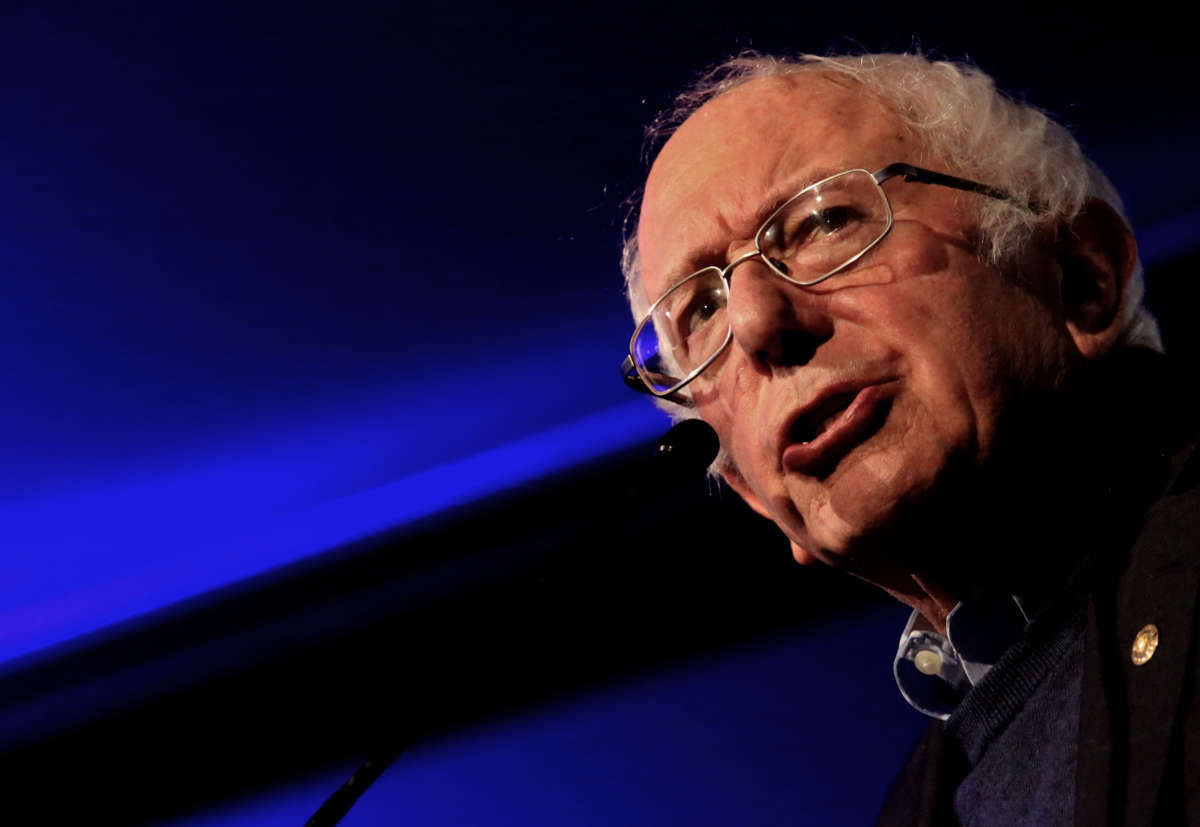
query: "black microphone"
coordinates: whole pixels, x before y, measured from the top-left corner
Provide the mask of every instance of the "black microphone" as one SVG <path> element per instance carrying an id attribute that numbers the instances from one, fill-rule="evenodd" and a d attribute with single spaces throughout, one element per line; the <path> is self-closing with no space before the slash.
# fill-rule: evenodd
<path id="1" fill-rule="evenodd" d="M 685 476 L 705 473 L 720 451 L 719 439 L 714 429 L 701 419 L 686 419 L 676 424 L 661 437 L 655 452 L 656 463 L 669 469 L 670 473 Z"/>

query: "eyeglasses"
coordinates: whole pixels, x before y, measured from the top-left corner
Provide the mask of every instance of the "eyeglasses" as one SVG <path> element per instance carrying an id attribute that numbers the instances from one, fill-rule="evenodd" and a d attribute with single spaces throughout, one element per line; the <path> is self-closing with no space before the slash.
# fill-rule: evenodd
<path id="1" fill-rule="evenodd" d="M 983 184 L 898 162 L 872 173 L 860 168 L 835 174 L 808 186 L 787 200 L 766 219 L 754 237 L 755 249 L 722 267 L 708 266 L 679 281 L 656 301 L 635 328 L 621 372 L 627 385 L 638 391 L 690 405 L 679 392 L 713 363 L 733 338 L 726 310 L 733 268 L 756 257 L 776 275 L 797 286 L 810 287 L 847 270 L 887 236 L 894 224 L 891 207 L 881 185 L 890 178 L 903 175 L 904 181 L 938 185 L 981 194 L 996 199 L 1011 200 L 1009 194 Z"/>

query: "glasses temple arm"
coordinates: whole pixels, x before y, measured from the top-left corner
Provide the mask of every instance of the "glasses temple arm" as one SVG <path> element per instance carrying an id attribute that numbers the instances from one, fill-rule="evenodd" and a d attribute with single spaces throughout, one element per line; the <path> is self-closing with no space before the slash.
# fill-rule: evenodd
<path id="1" fill-rule="evenodd" d="M 872 174 L 878 185 L 890 178 L 903 175 L 906 181 L 937 185 L 977 193 L 1000 200 L 1013 201 L 1012 197 L 1006 192 L 980 183 L 903 163 L 894 163 Z"/>
<path id="2" fill-rule="evenodd" d="M 637 392 L 652 395 L 649 389 L 638 373 L 633 360 L 632 356 L 626 356 L 621 366 L 621 371 L 623 380 L 627 387 Z"/>
<path id="3" fill-rule="evenodd" d="M 621 365 L 622 378 L 627 387 L 637 392 L 663 399 L 685 407 L 693 407 L 694 403 L 688 398 L 677 393 L 673 393 L 663 396 L 653 393 L 638 373 L 633 360 L 632 356 L 626 356 Z"/>

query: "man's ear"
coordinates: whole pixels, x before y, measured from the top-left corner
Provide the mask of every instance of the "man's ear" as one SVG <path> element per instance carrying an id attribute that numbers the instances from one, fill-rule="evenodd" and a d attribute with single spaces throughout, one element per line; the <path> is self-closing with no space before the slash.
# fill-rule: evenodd
<path id="1" fill-rule="evenodd" d="M 1121 332 L 1121 311 L 1127 288 L 1137 257 L 1136 242 L 1128 226 L 1110 205 L 1097 199 L 1090 199 L 1076 218 L 1060 230 L 1056 248 L 1057 259 L 1062 272 L 1060 289 L 1068 330 L 1081 354 L 1088 359 L 1100 358 L 1111 350 Z"/>

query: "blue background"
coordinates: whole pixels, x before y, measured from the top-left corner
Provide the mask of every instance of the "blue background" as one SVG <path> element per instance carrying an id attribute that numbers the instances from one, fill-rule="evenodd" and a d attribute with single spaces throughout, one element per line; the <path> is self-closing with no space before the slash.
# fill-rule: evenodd
<path id="1" fill-rule="evenodd" d="M 616 378 L 629 323 L 616 266 L 624 200 L 639 184 L 641 127 L 698 68 L 745 46 L 794 50 L 912 47 L 972 57 L 1004 85 L 1059 114 L 1125 193 L 1149 264 L 1165 264 L 1197 250 L 1200 224 L 1190 173 L 1197 136 L 1197 114 L 1184 104 L 1195 56 L 1167 21 L 1020 5 L 993 19 L 965 16 L 956 5 L 925 4 L 919 12 L 868 3 L 849 16 L 793 3 L 730 11 L 715 4 L 7 3 L 0 12 L 0 661 L 10 675 L 65 641 L 651 440 L 666 422 Z M 529 769 L 528 796 L 545 796 L 542 823 L 590 823 L 571 810 L 594 767 L 610 782 L 625 750 L 645 755 L 646 744 L 677 743 L 671 755 L 646 756 L 655 767 L 642 786 L 618 784 L 592 812 L 605 824 L 629 819 L 616 813 L 645 812 L 645 823 L 672 823 L 655 800 L 707 802 L 680 823 L 727 823 L 751 803 L 734 795 L 721 804 L 688 790 L 711 792 L 717 779 L 763 804 L 796 779 L 780 769 L 804 723 L 789 718 L 765 725 L 754 709 L 801 710 L 837 722 L 858 718 L 864 733 L 898 720 L 889 748 L 863 747 L 875 794 L 845 802 L 846 789 L 831 793 L 812 823 L 836 823 L 872 811 L 890 769 L 921 722 L 894 703 L 887 673 L 896 612 L 844 621 L 800 640 L 782 639 L 495 726 L 420 752 L 407 778 L 386 776 L 376 796 L 437 789 L 422 773 L 478 778 L 470 762 L 515 749 L 547 760 L 566 786 L 546 791 L 545 769 Z M 777 740 L 747 750 L 783 763 L 730 779 L 731 762 L 705 758 L 689 716 L 716 717 L 710 707 L 740 676 L 736 733 L 722 730 L 713 753 L 745 735 Z M 870 701 L 834 692 L 784 654 L 839 638 L 834 654 L 864 671 L 829 679 L 833 688 L 871 684 Z M 701 707 L 647 738 L 642 725 L 623 733 L 616 722 L 663 719 L 646 707 L 689 695 Z M 859 744 L 860 730 L 841 722 L 820 732 L 833 751 Z M 492 791 L 472 804 L 485 808 L 426 823 L 482 823 Z M 770 703 L 754 699 L 761 680 L 788 682 Z M 307 809 L 329 778 L 316 778 L 298 794 Z M 605 734 L 595 751 L 578 751 L 577 740 Z M 819 797 L 833 769 L 803 795 Z"/>
<path id="2" fill-rule="evenodd" d="M 651 437 L 661 422 L 613 379 L 628 328 L 615 264 L 624 199 L 637 186 L 640 126 L 697 67 L 743 45 L 823 49 L 856 45 L 828 13 L 799 42 L 778 31 L 778 12 L 738 17 L 680 3 L 640 12 L 617 5 L 596 17 L 532 3 L 524 7 L 260 4 L 61 4 L 11 5 L 0 21 L 0 192 L 0 360 L 8 400 L 0 410 L 0 504 L 6 576 L 0 586 L 0 662 L 297 558 L 464 497 L 482 473 L 490 489 Z M 1161 48 L 1152 67 L 1104 59 L 1119 32 L 1100 18 L 1047 12 L 1025 40 L 1047 48 L 1037 65 L 1010 53 L 1005 35 L 1028 28 L 1021 20 L 982 34 L 939 19 L 933 6 L 899 33 L 884 19 L 863 25 L 868 45 L 906 47 L 929 29 L 946 40 L 924 44 L 953 56 L 972 55 L 1007 85 L 1060 112 L 1126 192 L 1150 262 L 1190 249 L 1199 221 L 1185 173 L 1196 134 L 1196 116 L 1179 110 L 1169 70 L 1188 56 Z M 404 480 L 597 414 L 596 437 L 549 436 L 527 455 L 480 461 L 487 470 L 405 489 Z M 1122 33 L 1129 55 L 1150 44 L 1139 41 L 1136 21 Z M 278 534 L 313 520 L 312 541 Z M 1080 43 L 1061 44 L 1059 33 L 1080 26 Z M 365 493 L 374 506 L 345 505 Z"/>

